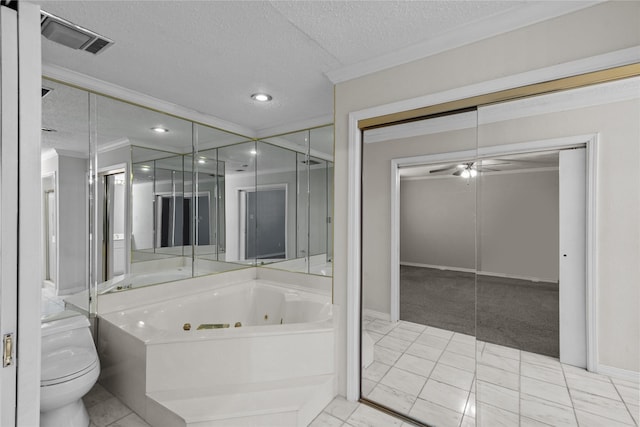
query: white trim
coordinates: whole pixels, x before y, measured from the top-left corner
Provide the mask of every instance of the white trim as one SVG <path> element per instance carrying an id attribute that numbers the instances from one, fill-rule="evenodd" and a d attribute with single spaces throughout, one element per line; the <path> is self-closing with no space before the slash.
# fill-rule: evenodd
<path id="1" fill-rule="evenodd" d="M 489 105 L 482 107 L 482 114 L 478 116 L 479 125 L 487 124 L 527 117 L 561 112 L 618 102 L 626 101 L 640 98 L 640 77 L 634 77 L 558 92 L 506 102 Z"/>
<path id="2" fill-rule="evenodd" d="M 391 288 L 394 289 L 394 285 L 398 288 L 392 291 L 390 297 L 390 318 L 392 322 L 397 322 L 400 318 L 400 294 L 399 290 L 400 276 L 400 195 L 400 181 L 401 183 L 400 171 L 401 161 L 397 159 L 391 159 L 391 211 L 390 215 L 391 219 L 391 241 L 390 260 Z"/>
<path id="3" fill-rule="evenodd" d="M 346 375 L 347 381 L 346 396 L 349 401 L 358 401 L 360 397 L 360 341 L 361 319 L 361 204 L 361 152 L 362 148 L 361 133 L 358 127 L 358 121 L 367 117 L 367 113 L 357 112 L 349 114 L 349 128 L 348 164 L 349 178 L 348 182 L 347 231 L 348 238 L 347 243 L 347 301 L 346 305 L 347 313 L 347 370 Z"/>
<path id="4" fill-rule="evenodd" d="M 19 90 L 19 160 L 12 167 L 17 168 L 19 176 L 17 183 L 11 183 L 10 186 L 19 186 L 18 217 L 19 222 L 18 235 L 19 246 L 18 283 L 18 351 L 19 361 L 17 395 L 17 414 L 16 425 L 25 426 L 39 425 L 40 410 L 41 350 L 40 330 L 41 290 L 41 264 L 34 261 L 34 254 L 39 254 L 42 246 L 41 215 L 41 163 L 40 158 L 41 142 L 41 54 L 40 11 L 37 5 L 19 1 L 18 26 Z M 4 248 L 3 257 L 12 249 Z M 2 111 L 3 117 L 7 111 Z"/>
<path id="5" fill-rule="evenodd" d="M 559 280 L 552 280 L 535 277 L 514 275 L 505 273 L 501 273 L 482 271 L 478 271 L 472 268 L 453 267 L 449 266 L 437 265 L 409 262 L 404 262 L 400 261 L 400 266 L 407 266 L 427 268 L 436 269 L 446 271 L 454 271 L 459 272 L 474 273 L 478 275 L 494 277 L 509 278 L 509 279 L 524 280 L 533 282 L 550 283 L 557 284 Z"/>
<path id="6" fill-rule="evenodd" d="M 348 172 L 347 229 L 347 348 L 346 364 L 347 399 L 354 401 L 359 400 L 360 380 L 359 356 L 360 348 L 360 311 L 361 283 L 360 279 L 361 259 L 360 239 L 361 191 L 361 133 L 358 127 L 358 122 L 365 119 L 440 103 L 525 85 L 632 63 L 640 61 L 640 45 L 604 54 L 544 68 L 419 97 L 351 112 L 348 117 Z M 592 149 L 587 150 L 589 181 L 588 195 L 593 194 L 588 200 L 591 213 L 588 217 L 588 226 L 587 245 L 593 249 L 588 254 L 587 288 L 593 291 L 587 294 L 587 315 L 589 319 L 588 330 L 597 331 L 596 281 L 597 275 L 596 265 L 597 243 L 595 210 L 597 193 L 596 178 L 597 169 L 595 159 L 598 151 L 597 138 L 591 142 Z M 597 372 L 597 337 L 593 336 L 587 339 L 588 355 L 588 370 Z"/>
<path id="7" fill-rule="evenodd" d="M 87 154 L 80 152 L 55 148 L 57 149 L 54 149 L 58 156 L 59 156 L 82 159 L 88 160 L 89 156 L 88 157 L 88 152 Z"/>
<path id="8" fill-rule="evenodd" d="M 480 276 L 484 276 L 504 278 L 534 282 L 539 283 L 544 283 L 557 284 L 559 283 L 557 279 L 555 280 L 546 278 L 542 278 L 527 276 L 511 275 L 513 274 L 491 272 L 483 271 L 477 271 L 476 274 Z"/>
<path id="9" fill-rule="evenodd" d="M 477 127 L 477 114 L 475 110 L 468 112 L 438 117 L 428 120 L 423 120 L 378 128 L 364 131 L 364 143 L 375 143 L 427 135 L 444 132 L 472 128 Z"/>
<path id="10" fill-rule="evenodd" d="M 597 4 L 602 1 L 590 1 L 586 2 L 553 2 L 531 3 L 499 13 L 466 25 L 462 27 L 458 26 L 445 33 L 423 42 L 414 44 L 397 50 L 391 53 L 329 71 L 326 75 L 332 83 L 336 84 L 411 62 L 423 59 L 434 55 L 470 44 L 540 22 L 580 10 Z"/>
<path id="11" fill-rule="evenodd" d="M 364 143 L 375 143 L 433 134 L 442 132 L 472 128 L 477 124 L 482 125 L 520 118 L 559 112 L 640 98 L 640 76 L 626 79 L 554 93 L 512 101 L 483 106 L 481 115 L 474 112 L 463 113 L 378 128 L 364 131 Z"/>
<path id="12" fill-rule="evenodd" d="M 255 137 L 259 139 L 270 137 L 274 135 L 280 135 L 308 129 L 326 126 L 333 124 L 334 119 L 333 114 L 329 114 L 299 121 L 292 123 L 288 123 L 283 125 L 279 125 L 267 128 L 258 129 L 255 133 Z"/>
<path id="13" fill-rule="evenodd" d="M 323 160 L 333 162 L 333 154 L 324 153 L 320 151 L 299 145 L 282 137 L 270 137 L 259 140 L 260 142 L 283 148 L 299 153 L 304 154 L 308 153 L 310 157 L 314 157 L 319 158 Z M 305 129 L 301 131 L 308 130 L 309 129 Z"/>
<path id="14" fill-rule="evenodd" d="M 606 365 L 600 364 L 599 367 L 598 373 L 614 378 L 620 379 L 637 383 L 640 383 L 640 372 L 629 370 L 613 367 Z"/>
<path id="15" fill-rule="evenodd" d="M 599 145 L 599 133 L 591 136 L 586 151 L 587 163 L 586 167 L 587 175 L 586 202 L 587 215 L 586 254 L 586 287 L 587 291 L 586 295 L 587 345 L 587 370 L 593 372 L 600 372 L 601 367 L 598 358 L 598 308 L 597 304 L 598 298 L 597 273 L 598 245 L 597 222 L 597 203 L 598 191 L 597 184 Z"/>
<path id="16" fill-rule="evenodd" d="M 436 269 L 440 270 L 451 271 L 471 273 L 476 273 L 476 270 L 472 268 L 455 267 L 449 266 L 435 265 L 419 263 L 401 261 L 399 265 L 404 266 L 418 267 Z"/>
<path id="17" fill-rule="evenodd" d="M 102 80 L 65 68 L 52 64 L 42 63 L 42 73 L 43 77 L 78 86 L 90 91 L 111 96 L 121 100 L 154 109 L 189 120 L 241 135 L 250 138 L 254 138 L 256 134 L 254 130 L 204 113 L 163 100 Z"/>
<path id="18" fill-rule="evenodd" d="M 32 341 L 37 335 L 24 332 L 24 348 L 22 340 L 23 331 L 19 330 L 20 314 L 24 317 L 26 313 L 19 312 L 18 306 L 22 303 L 22 295 L 18 296 L 19 278 L 19 228 L 18 208 L 20 200 L 19 174 L 20 160 L 19 106 L 22 95 L 19 89 L 19 57 L 18 40 L 19 36 L 16 11 L 0 6 L 0 174 L 0 337 L 12 333 L 15 344 L 12 352 L 13 364 L 0 367 L 0 425 L 17 426 L 16 405 L 19 410 L 22 403 L 27 404 L 35 397 L 26 394 L 23 401 L 16 390 L 20 372 L 28 373 L 28 369 L 17 371 L 17 364 L 22 362 L 22 348 L 33 352 Z M 31 283 L 32 288 L 40 288 L 39 281 Z M 28 315 L 33 316 L 39 313 L 40 307 L 32 307 L 37 310 Z M 31 249 L 40 251 L 36 242 Z M 33 209 L 38 209 L 40 205 L 36 204 Z M 31 354 L 25 354 L 29 359 Z"/>
<path id="19" fill-rule="evenodd" d="M 401 112 L 456 100 L 464 99 L 485 94 L 552 80 L 610 68 L 640 62 L 640 45 L 604 54 L 521 73 L 434 93 L 369 108 L 355 112 L 363 119 Z"/>
<path id="20" fill-rule="evenodd" d="M 363 315 L 388 322 L 391 321 L 391 317 L 389 313 L 386 313 L 375 310 L 369 309 L 363 309 Z"/>

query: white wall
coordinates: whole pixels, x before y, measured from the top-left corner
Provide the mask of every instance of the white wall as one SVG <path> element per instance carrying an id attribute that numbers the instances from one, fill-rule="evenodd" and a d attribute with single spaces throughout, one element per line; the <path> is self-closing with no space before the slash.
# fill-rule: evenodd
<path id="1" fill-rule="evenodd" d="M 336 85 L 335 92 L 335 183 L 348 183 L 348 113 L 516 74 L 640 45 L 640 27 L 638 23 L 640 2 L 605 2 L 583 10 L 426 58 Z M 618 166 L 639 157 L 637 138 L 602 145 L 598 184 L 601 197 L 598 204 L 600 246 L 598 251 L 600 320 L 599 325 L 599 355 L 601 363 L 621 369 L 638 371 L 640 356 L 637 341 L 639 335 L 637 310 L 639 273 L 637 261 L 640 257 L 638 240 L 638 177 L 630 176 Z M 337 315 L 346 320 L 347 286 L 356 286 L 347 282 L 347 215 L 348 185 L 335 185 L 334 301 L 339 307 Z M 341 394 L 346 392 L 346 329 L 341 329 L 337 348 L 341 358 L 338 365 L 340 374 L 339 383 Z M 559 118 L 548 119 L 537 129 L 543 133 L 549 125 L 555 127 L 562 124 Z M 581 130 L 596 128 L 583 117 Z M 635 212 L 635 220 L 631 214 L 622 221 L 618 217 L 621 212 Z M 389 184 L 384 182 L 380 192 L 388 192 Z M 610 126 L 619 119 L 608 115 Z M 637 113 L 632 118 L 637 128 Z M 628 242 L 617 246 L 616 241 Z"/>
<path id="2" fill-rule="evenodd" d="M 88 214 L 88 160 L 58 155 L 58 164 L 57 179 L 58 187 L 56 192 L 58 211 L 58 281 L 57 286 L 59 295 L 66 295 L 81 291 L 88 287 Z"/>

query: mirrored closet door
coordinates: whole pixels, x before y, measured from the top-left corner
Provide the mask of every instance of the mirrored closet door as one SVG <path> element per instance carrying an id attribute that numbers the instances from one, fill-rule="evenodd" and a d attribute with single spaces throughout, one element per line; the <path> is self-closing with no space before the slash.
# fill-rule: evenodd
<path id="1" fill-rule="evenodd" d="M 361 399 L 412 423 L 434 426 L 559 425 L 611 425 L 620 422 L 633 425 L 639 387 L 632 380 L 639 367 L 640 325 L 637 321 L 637 268 L 638 238 L 627 230 L 637 230 L 638 194 L 630 192 L 640 177 L 638 168 L 628 168 L 628 153 L 639 154 L 640 78 L 636 77 L 482 106 L 472 111 L 364 130 L 362 166 L 362 260 Z M 615 266 L 598 260 L 616 259 Z"/>
<path id="2" fill-rule="evenodd" d="M 363 149 L 362 262 L 362 309 L 361 396 L 371 404 L 394 412 L 408 420 L 430 425 L 460 425 L 464 416 L 474 419 L 475 336 L 476 254 L 476 199 L 478 172 L 476 157 L 477 112 L 474 110 L 425 120 L 418 124 L 398 125 L 377 130 L 365 131 Z"/>

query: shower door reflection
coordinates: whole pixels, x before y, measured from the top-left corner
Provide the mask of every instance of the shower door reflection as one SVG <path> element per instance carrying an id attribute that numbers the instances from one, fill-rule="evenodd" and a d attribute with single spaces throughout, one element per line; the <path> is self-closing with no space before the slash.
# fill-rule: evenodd
<path id="1" fill-rule="evenodd" d="M 476 193 L 476 111 L 425 120 L 423 129 L 435 129 L 409 138 L 389 138 L 392 129 L 402 133 L 402 124 L 382 132 L 376 129 L 364 132 L 362 203 L 362 274 L 361 397 L 365 402 L 388 409 L 408 421 L 424 425 L 453 426 L 475 422 L 475 279 L 476 257 L 475 249 Z"/>

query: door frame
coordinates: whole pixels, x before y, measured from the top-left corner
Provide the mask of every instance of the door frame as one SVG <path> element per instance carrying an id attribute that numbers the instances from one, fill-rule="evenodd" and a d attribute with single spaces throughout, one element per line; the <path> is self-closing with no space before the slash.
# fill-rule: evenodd
<path id="1" fill-rule="evenodd" d="M 587 368 L 590 372 L 597 369 L 597 314 L 595 282 L 596 278 L 596 201 L 597 197 L 596 178 L 596 170 L 598 150 L 598 134 L 591 134 L 552 139 L 484 147 L 478 149 L 430 155 L 405 157 L 391 160 L 391 202 L 390 289 L 390 318 L 392 322 L 398 322 L 400 311 L 400 168 L 415 165 L 450 163 L 472 160 L 481 160 L 497 156 L 504 156 L 546 151 L 563 150 L 573 148 L 586 148 L 587 163 L 586 168 L 586 270 L 586 284 L 585 288 L 586 304 L 586 352 Z"/>

